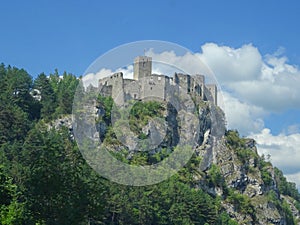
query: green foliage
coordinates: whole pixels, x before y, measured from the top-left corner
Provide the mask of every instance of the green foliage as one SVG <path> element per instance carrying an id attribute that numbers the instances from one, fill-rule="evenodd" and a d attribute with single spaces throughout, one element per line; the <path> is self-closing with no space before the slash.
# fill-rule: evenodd
<path id="1" fill-rule="evenodd" d="M 275 179 L 278 187 L 281 194 L 290 196 L 291 197 L 298 201 L 298 204 L 300 201 L 300 195 L 296 187 L 296 184 L 291 182 L 288 182 L 286 178 L 283 174 L 279 169 L 275 167 L 274 169 L 275 175 Z"/>
<path id="2" fill-rule="evenodd" d="M 272 185 L 273 181 L 273 180 L 270 170 L 272 168 L 272 164 L 269 162 L 265 161 L 264 154 L 261 158 L 260 156 L 258 162 L 258 167 L 261 173 L 261 177 L 265 185 Z"/>
<path id="3" fill-rule="evenodd" d="M 143 126 L 145 126 L 148 122 L 150 118 L 158 117 L 159 118 L 163 118 L 163 117 L 162 113 L 165 108 L 162 103 L 160 103 L 156 101 L 148 101 L 146 102 L 135 102 L 129 114 L 129 121 L 130 129 L 137 134 L 139 134 L 141 139 L 142 138 L 143 138 L 141 130 Z"/>
<path id="4" fill-rule="evenodd" d="M 131 109 L 130 114 L 130 116 L 141 120 L 142 121 L 146 121 L 149 117 L 158 116 L 162 117 L 161 112 L 164 108 L 162 104 L 156 101 L 151 101 L 143 102 L 137 101 L 139 102 L 135 102 L 135 103 Z"/>
<path id="5" fill-rule="evenodd" d="M 267 171 L 264 167 L 261 171 L 261 177 L 265 185 L 271 185 L 273 181 L 273 179 L 269 171 Z"/>
<path id="6" fill-rule="evenodd" d="M 86 162 L 82 156 L 75 142 L 71 139 L 68 128 L 50 129 L 47 122 L 66 114 L 71 113 L 74 94 L 79 81 L 74 75 L 65 73 L 61 77 L 57 71 L 49 76 L 41 74 L 33 81 L 26 71 L 1 64 L 0 69 L 0 216 L 0 224 L 142 224 L 236 224 L 222 208 L 220 198 L 208 194 L 203 190 L 196 188 L 195 176 L 204 178 L 206 173 L 197 171 L 202 158 L 194 155 L 190 160 L 179 172 L 164 182 L 155 185 L 143 187 L 129 187 L 110 182 L 96 174 Z M 131 160 L 127 160 L 128 153 L 123 149 L 110 124 L 113 101 L 111 97 L 99 96 L 98 101 L 106 112 L 101 119 L 107 126 L 106 135 L 104 140 L 106 144 L 119 146 L 119 152 L 113 156 L 126 163 L 135 165 L 156 164 L 168 156 L 173 151 L 185 150 L 165 147 L 161 151 L 151 155 L 146 152 L 141 152 L 133 156 Z M 130 112 L 118 112 L 121 118 L 123 113 L 129 113 L 129 122 L 132 130 L 143 138 L 141 130 L 153 117 L 163 118 L 165 107 L 162 103 L 152 101 L 148 102 L 136 102 Z M 250 150 L 245 147 L 245 142 L 234 132 L 228 132 L 227 137 L 227 142 L 237 153 L 241 162 L 246 162 L 253 156 Z M 255 212 L 249 198 L 230 189 L 226 201 L 231 202 L 239 212 L 253 215 Z M 293 184 L 286 181 L 281 172 L 275 169 L 275 173 L 280 192 L 299 200 L 299 194 Z M 217 166 L 213 165 L 207 173 L 207 177 L 211 185 L 224 188 L 225 183 Z M 42 98 L 40 102 L 33 98 L 30 94 L 33 88 L 40 89 Z M 282 209 L 287 216 L 287 220 L 291 224 L 292 219 L 288 204 L 283 202 Z M 269 200 L 279 207 L 280 203 L 274 194 L 270 193 Z M 262 170 L 267 169 L 269 165 L 263 161 L 258 164 Z"/>
<path id="7" fill-rule="evenodd" d="M 190 188 L 190 186 L 181 182 L 175 177 L 170 179 L 159 184 L 148 187 L 129 187 L 111 184 L 109 185 L 108 208 L 113 210 L 106 213 L 106 221 L 102 221 L 106 224 L 112 223 L 113 224 L 205 224 L 205 222 L 212 224 L 216 223 L 217 213 L 217 209 L 214 205 L 216 204 L 216 200 L 201 190 L 202 189 L 197 190 Z"/>
<path id="8" fill-rule="evenodd" d="M 56 119 L 59 115 L 64 114 L 68 114 L 72 113 L 72 108 L 74 95 L 76 91 L 76 89 L 79 83 L 79 80 L 74 75 L 64 72 L 62 76 L 62 78 L 60 78 L 57 71 L 56 70 L 55 74 L 51 74 L 49 78 L 51 80 L 49 81 L 56 96 L 57 102 L 57 107 L 55 110 L 55 114 L 54 116 Z"/>
<path id="9" fill-rule="evenodd" d="M 283 200 L 282 207 L 283 211 L 285 215 L 287 224 L 294 225 L 298 224 L 295 221 L 289 205 L 285 200 Z"/>
<path id="10" fill-rule="evenodd" d="M 110 125 L 111 123 L 111 113 L 113 105 L 113 100 L 111 96 L 107 97 L 105 97 L 101 95 L 99 95 L 97 101 L 98 105 L 100 106 L 97 106 L 105 111 L 104 117 L 100 119 L 103 119 L 107 125 Z"/>
<path id="11" fill-rule="evenodd" d="M 229 196 L 228 194 L 227 200 L 234 205 L 235 209 L 239 212 L 243 213 L 244 214 L 249 214 L 253 216 L 255 215 L 255 210 L 253 206 L 249 197 L 231 189 L 229 191 Z"/>
<path id="12" fill-rule="evenodd" d="M 212 165 L 210 169 L 209 168 L 207 175 L 208 173 L 208 181 L 211 185 L 219 187 L 223 187 L 225 182 L 223 175 L 221 173 L 220 169 L 217 165 L 213 164 Z"/>
<path id="13" fill-rule="evenodd" d="M 34 84 L 34 88 L 40 91 L 41 99 L 40 103 L 41 105 L 41 117 L 47 119 L 45 120 L 49 120 L 51 119 L 56 108 L 57 107 L 56 96 L 53 90 L 49 80 L 44 73 L 42 73 L 35 79 Z"/>
<path id="14" fill-rule="evenodd" d="M 287 223 L 288 224 L 292 224 L 290 225 L 296 224 L 296 223 L 293 216 L 289 205 L 286 201 L 285 199 L 281 200 L 278 198 L 278 194 L 277 194 L 273 190 L 269 191 L 267 196 L 268 202 L 274 204 L 274 205 L 278 210 L 283 212 L 285 216 Z"/>
<path id="15" fill-rule="evenodd" d="M 255 152 L 248 148 L 247 147 L 245 144 L 245 139 L 239 137 L 239 132 L 230 130 L 226 132 L 226 136 L 227 146 L 232 149 L 233 149 L 241 163 L 243 164 L 245 169 L 246 169 L 246 172 L 248 172 L 250 168 L 249 167 L 249 161 L 251 158 L 255 160 L 256 163 L 258 160 L 258 156 Z"/>
<path id="16" fill-rule="evenodd" d="M 229 215 L 225 212 L 223 212 L 219 215 L 218 220 L 216 224 L 225 225 L 238 225 L 238 222 L 235 221 L 231 219 Z"/>
<path id="17" fill-rule="evenodd" d="M 27 113 L 21 110 L 21 108 L 17 106 L 11 105 L 4 106 L 0 105 L 0 144 L 7 142 L 12 142 L 18 140 L 22 140 L 30 128 L 30 122 Z"/>
<path id="18" fill-rule="evenodd" d="M 243 140 L 239 137 L 239 135 L 238 131 L 234 130 L 228 130 L 226 133 L 226 140 L 229 146 L 231 146 L 233 148 L 238 148 L 243 146 L 244 144 Z"/>
<path id="19" fill-rule="evenodd" d="M 105 136 L 104 143 L 110 145 L 121 145 L 120 141 L 118 140 L 114 131 L 112 127 L 111 126 L 109 127 L 108 128 Z"/>
<path id="20" fill-rule="evenodd" d="M 35 112 L 32 112 L 33 99 L 30 94 L 30 92 L 32 85 L 32 79 L 26 71 L 22 69 L 18 69 L 14 67 L 12 69 L 9 65 L 6 69 L 4 65 L 5 64 L 1 64 L 0 75 L 0 100 L 3 105 L 14 105 L 20 107 L 23 111 L 27 113 L 33 118 Z"/>
<path id="21" fill-rule="evenodd" d="M 267 194 L 267 198 L 268 202 L 269 202 L 275 205 L 276 208 L 280 210 L 281 208 L 281 202 L 278 197 L 278 195 L 274 190 L 270 190 Z"/>
<path id="22" fill-rule="evenodd" d="M 84 206 L 80 205 L 81 201 L 86 201 L 87 196 L 79 192 L 80 188 L 84 187 L 84 183 L 79 176 L 81 172 L 75 160 L 80 160 L 78 152 L 74 152 L 75 145 L 69 141 L 68 132 L 63 130 L 59 132 L 53 130 L 47 131 L 43 124 L 38 124 L 35 128 L 30 131 L 25 141 L 22 152 L 23 158 L 22 163 L 24 170 L 25 179 L 24 184 L 25 187 L 24 196 L 26 200 L 26 206 L 35 220 L 43 221 L 48 225 L 58 220 L 60 224 L 74 223 L 84 218 Z"/>
<path id="23" fill-rule="evenodd" d="M 294 204 L 298 211 L 299 210 L 300 212 L 300 202 L 296 200 L 294 203 Z"/>
<path id="24" fill-rule="evenodd" d="M 17 187 L 13 183 L 12 178 L 8 177 L 9 176 L 5 173 L 2 165 L 0 165 L 0 223 L 4 225 L 17 224 L 21 224 L 21 221 L 24 214 L 24 204 L 20 203 L 19 200 L 20 195 L 17 191 Z"/>

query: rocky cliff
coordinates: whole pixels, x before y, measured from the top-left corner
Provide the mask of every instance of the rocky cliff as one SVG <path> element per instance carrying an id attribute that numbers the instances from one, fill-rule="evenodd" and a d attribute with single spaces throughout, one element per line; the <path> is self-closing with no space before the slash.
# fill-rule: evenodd
<path id="1" fill-rule="evenodd" d="M 129 163 L 137 155 L 142 154 L 147 157 L 142 163 L 153 164 L 169 156 L 181 139 L 192 140 L 196 142 L 192 144 L 195 154 L 200 160 L 194 178 L 193 188 L 201 188 L 214 197 L 219 198 L 223 209 L 239 224 L 299 224 L 300 197 L 294 186 L 285 180 L 283 174 L 262 156 L 258 155 L 254 140 L 246 138 L 240 138 L 237 131 L 226 131 L 223 112 L 216 106 L 205 101 L 198 102 L 192 107 L 185 107 L 186 111 L 192 112 L 197 119 L 197 127 L 186 127 L 181 121 L 188 114 L 180 114 L 180 110 L 164 102 L 137 103 L 131 108 L 127 122 L 128 126 L 122 126 L 122 122 L 112 130 L 112 100 L 107 97 L 98 99 L 98 110 L 97 129 L 101 140 L 107 148 Z M 151 151 L 137 151 L 137 147 L 142 149 L 143 145 L 145 149 L 151 147 Z M 292 187 L 292 191 L 286 191 L 285 186 Z M 121 135 L 130 133 L 134 135 Z"/>

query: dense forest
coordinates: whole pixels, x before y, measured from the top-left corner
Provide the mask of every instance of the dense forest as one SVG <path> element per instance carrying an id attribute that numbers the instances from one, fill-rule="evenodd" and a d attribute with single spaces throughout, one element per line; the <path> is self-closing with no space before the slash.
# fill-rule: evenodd
<path id="1" fill-rule="evenodd" d="M 155 185 L 140 187 L 126 186 L 117 184 L 103 178 L 92 169 L 83 158 L 67 127 L 56 128 L 50 124 L 56 120 L 72 113 L 72 107 L 73 97 L 79 81 L 76 76 L 66 72 L 61 75 L 56 71 L 52 74 L 47 75 L 42 73 L 34 79 L 25 70 L 0 64 L 0 209 L 0 224 L 132 224 L 239 224 L 230 215 L 223 206 L 222 202 L 227 202 L 234 205 L 237 211 L 251 215 L 254 222 L 256 217 L 255 213 L 256 209 L 248 197 L 237 192 L 226 184 L 218 166 L 214 165 L 205 173 L 197 171 L 201 159 L 196 155 L 192 157 L 188 164 L 175 175 L 165 181 Z M 281 171 L 275 167 L 275 177 L 280 194 L 292 197 L 295 201 L 296 208 L 300 209 L 300 196 L 294 184 L 287 182 Z M 227 131 L 227 145 L 233 149 L 237 149 L 237 154 L 242 161 L 250 157 L 248 151 L 241 147 L 244 142 L 235 131 Z M 269 199 L 283 213 L 288 224 L 297 223 L 288 205 L 284 202 L 279 202 L 271 191 L 267 194 Z M 221 196 L 212 194 L 198 187 L 193 176 L 198 173 L 204 178 L 207 186 L 218 186 L 224 191 Z M 143 115 L 149 116 L 159 106 L 139 105 L 133 113 L 143 119 Z M 255 156 L 259 162 L 263 180 L 266 184 L 272 180 L 269 172 L 265 169 L 270 163 L 265 161 L 262 157 Z M 137 162 L 143 161 L 143 155 L 138 155 L 133 159 Z M 108 106 L 112 103 L 107 99 L 99 99 Z M 132 129 L 140 129 L 133 122 Z M 113 141 L 108 132 L 108 140 Z M 142 112 L 146 107 L 147 113 Z M 108 120 L 109 114 L 104 118 Z"/>

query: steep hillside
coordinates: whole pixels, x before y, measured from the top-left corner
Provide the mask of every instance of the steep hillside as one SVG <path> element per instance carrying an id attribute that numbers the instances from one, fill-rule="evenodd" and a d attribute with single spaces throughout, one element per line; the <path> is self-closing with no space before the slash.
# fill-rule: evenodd
<path id="1" fill-rule="evenodd" d="M 78 81 L 77 77 L 66 73 L 61 77 L 57 71 L 49 76 L 41 74 L 34 81 L 25 71 L 0 64 L 0 224 L 64 224 L 147 224 L 220 224 L 299 224 L 300 195 L 294 184 L 288 182 L 279 169 L 273 167 L 264 157 L 257 154 L 254 140 L 239 137 L 237 131 L 225 131 L 224 116 L 221 110 L 208 102 L 184 101 L 183 107 L 174 107 L 164 102 L 135 102 L 130 110 L 123 109 L 113 113 L 113 100 L 109 97 L 99 96 L 96 106 L 90 109 L 93 113 L 97 110 L 96 118 L 89 119 L 96 125 L 97 137 L 113 157 L 129 165 L 152 165 L 163 161 L 173 153 L 186 151 L 185 146 L 191 144 L 193 153 L 187 163 L 175 173 L 161 182 L 145 186 L 127 186 L 112 182 L 96 173 L 83 157 L 75 140 L 76 127 L 72 126 L 72 100 Z M 85 110 L 79 111 L 77 115 L 86 115 Z M 116 118 L 117 126 L 113 126 L 112 118 Z M 194 140 L 180 145 L 182 140 Z M 123 118 L 124 113 L 129 117 Z"/>
<path id="2" fill-rule="evenodd" d="M 276 168 L 262 156 L 258 155 L 254 140 L 240 137 L 237 131 L 225 131 L 224 116 L 219 108 L 207 102 L 196 102 L 195 114 L 199 120 L 199 129 L 196 135 L 197 144 L 194 149 L 196 154 L 192 158 L 194 169 L 192 176 L 192 189 L 201 189 L 215 198 L 220 198 L 221 207 L 232 219 L 240 224 L 295 224 L 299 223 L 300 196 L 294 184 L 287 182 L 281 171 Z M 99 102 L 99 126 L 106 129 L 99 129 L 102 138 L 107 148 L 120 159 L 130 164 L 139 165 L 150 165 L 158 162 L 171 154 L 179 138 L 180 134 L 178 123 L 178 116 L 173 108 L 162 102 L 137 102 L 130 113 L 129 127 L 141 138 L 150 138 L 153 132 L 160 137 L 156 137 L 162 142 L 150 151 L 135 151 L 127 147 L 133 144 L 133 140 L 124 135 L 124 140 L 120 142 L 114 132 L 119 132 L 111 128 L 110 114 L 104 112 L 110 112 L 111 104 L 106 103 L 113 101 L 108 97 L 100 97 Z M 155 120 L 150 119 L 155 116 L 164 120 L 167 127 L 165 137 L 161 124 L 155 124 Z M 128 134 L 128 131 L 123 132 Z"/>

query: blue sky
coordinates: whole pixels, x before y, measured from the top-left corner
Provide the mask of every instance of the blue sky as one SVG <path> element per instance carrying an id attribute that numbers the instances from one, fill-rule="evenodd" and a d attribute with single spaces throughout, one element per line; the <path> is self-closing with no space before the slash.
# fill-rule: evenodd
<path id="1" fill-rule="evenodd" d="M 229 80 L 224 80 L 224 87 L 231 88 L 232 93 L 227 95 L 228 105 L 237 107 L 238 112 L 228 112 L 230 122 L 234 128 L 240 129 L 244 135 L 251 135 L 257 139 L 260 152 L 274 154 L 274 164 L 279 165 L 290 178 L 300 184 L 300 163 L 300 149 L 294 148 L 289 152 L 290 145 L 299 143 L 300 137 L 300 105 L 298 101 L 298 93 L 295 87 L 299 84 L 300 46 L 300 31 L 299 27 L 300 15 L 300 1 L 260 1 L 256 0 L 248 1 L 234 0 L 230 1 L 178 1 L 174 0 L 158 1 L 101 1 L 97 0 L 87 1 L 50 1 L 43 0 L 39 1 L 1 1 L 0 20 L 0 62 L 26 69 L 33 77 L 42 72 L 48 73 L 52 72 L 57 68 L 60 72 L 67 71 L 80 76 L 95 59 L 109 50 L 125 43 L 142 40 L 160 40 L 173 42 L 183 46 L 200 55 L 211 67 L 217 75 L 227 71 L 229 78 L 232 70 L 222 64 L 222 59 L 231 60 L 233 66 L 238 62 L 241 53 L 251 65 L 251 60 L 258 60 L 272 75 L 260 71 L 254 75 L 242 66 L 237 71 L 249 75 L 249 79 L 257 79 L 253 91 L 263 76 L 269 76 L 268 80 L 282 78 L 286 89 L 291 79 L 296 80 L 291 85 L 292 95 L 294 100 L 287 98 L 262 101 L 265 96 L 246 95 L 244 91 L 236 87 L 241 83 L 229 84 Z M 279 156 L 293 152 L 295 164 L 292 168 L 285 162 L 280 161 Z M 211 58 L 208 51 L 213 51 L 218 54 L 217 60 Z M 235 118 L 241 118 L 245 121 L 249 120 L 249 126 L 241 126 L 241 121 Z M 264 85 L 271 90 L 273 81 Z M 267 147 L 276 145 L 277 152 Z M 226 57 L 233 54 L 236 58 L 232 59 Z M 282 104 L 290 100 L 291 104 Z"/>
<path id="2" fill-rule="evenodd" d="M 244 44 L 251 43 L 258 47 L 262 54 L 275 52 L 280 47 L 284 47 L 291 63 L 300 65 L 300 32 L 299 28 L 300 6 L 298 1 L 248 1 L 177 1 L 173 0 L 159 1 L 59 1 L 3 1 L 1 5 L 0 22 L 1 27 L 0 46 L 0 61 L 25 68 L 34 76 L 43 71 L 48 73 L 57 68 L 61 71 L 66 70 L 80 75 L 95 58 L 114 47 L 132 41 L 148 39 L 162 40 L 174 42 L 184 46 L 194 51 L 198 51 L 201 45 L 207 42 L 212 42 L 233 47 L 238 47 Z"/>

